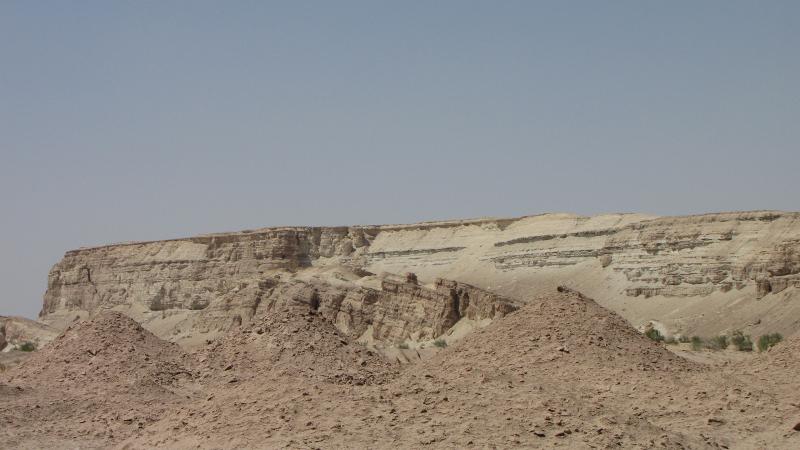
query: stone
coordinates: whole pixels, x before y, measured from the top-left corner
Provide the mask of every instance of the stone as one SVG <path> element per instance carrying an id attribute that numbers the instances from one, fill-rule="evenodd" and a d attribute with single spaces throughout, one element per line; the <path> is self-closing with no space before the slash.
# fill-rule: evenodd
<path id="1" fill-rule="evenodd" d="M 713 214 L 678 217 L 657 217 L 638 214 L 615 214 L 587 217 L 564 214 L 550 214 L 512 219 L 483 219 L 380 226 L 324 227 L 281 227 L 159 241 L 116 244 L 68 251 L 50 272 L 39 321 L 61 331 L 76 316 L 112 308 L 130 312 L 135 319 L 152 323 L 161 335 L 176 341 L 197 333 L 212 334 L 249 324 L 253 317 L 279 305 L 294 305 L 299 311 L 316 310 L 352 338 L 368 332 L 377 340 L 401 339 L 417 332 L 421 338 L 436 337 L 461 319 L 488 320 L 508 314 L 533 294 L 572 282 L 577 273 L 584 278 L 579 290 L 600 302 L 614 303 L 621 296 L 634 303 L 656 298 L 675 298 L 673 313 L 680 318 L 683 298 L 703 298 L 716 293 L 734 298 L 747 288 L 757 299 L 771 292 L 793 296 L 800 285 L 800 214 L 768 211 Z M 617 311 L 636 325 L 652 318 L 669 325 L 668 318 L 651 316 L 641 308 L 621 308 Z M 761 328 L 774 332 L 776 320 L 765 315 L 767 306 L 741 306 L 749 315 L 766 317 Z M 715 325 L 713 315 L 697 316 L 696 329 Z M 179 334 L 175 332 L 180 318 L 186 318 Z M 454 273 L 459 283 L 448 279 Z"/>

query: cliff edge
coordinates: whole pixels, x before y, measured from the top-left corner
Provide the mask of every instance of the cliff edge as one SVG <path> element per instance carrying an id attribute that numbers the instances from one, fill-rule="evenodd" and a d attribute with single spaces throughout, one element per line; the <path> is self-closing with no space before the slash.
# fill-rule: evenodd
<path id="1" fill-rule="evenodd" d="M 436 279 L 455 280 L 482 294 L 467 295 L 467 300 L 492 295 L 503 298 L 483 304 L 468 320 L 490 319 L 508 304 L 524 304 L 529 297 L 562 284 L 581 291 L 626 318 L 636 327 L 653 321 L 670 334 L 710 334 L 738 328 L 754 334 L 770 330 L 792 335 L 800 326 L 800 300 L 800 213 L 760 211 L 659 218 L 638 214 L 614 214 L 586 217 L 567 214 L 549 214 L 511 219 L 482 219 L 399 225 L 337 227 L 281 227 L 150 242 L 125 243 L 70 251 L 51 269 L 40 320 L 61 329 L 76 318 L 107 309 L 120 309 L 143 323 L 156 334 L 179 341 L 248 321 L 261 307 L 288 297 L 304 297 L 320 306 L 342 330 L 366 338 L 397 340 L 434 338 L 468 314 L 462 310 L 444 319 L 453 309 L 450 290 Z M 395 287 L 395 274 L 414 273 L 419 287 L 407 287 L 405 280 Z"/>

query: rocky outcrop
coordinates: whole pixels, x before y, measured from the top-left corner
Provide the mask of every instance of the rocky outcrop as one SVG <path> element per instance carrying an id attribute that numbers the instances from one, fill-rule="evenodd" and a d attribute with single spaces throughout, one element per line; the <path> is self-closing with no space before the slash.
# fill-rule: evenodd
<path id="1" fill-rule="evenodd" d="M 247 304 L 244 314 L 237 313 L 232 316 L 238 318 L 234 326 L 246 325 L 258 316 L 268 315 L 275 310 L 295 309 L 300 315 L 311 309 L 334 324 L 340 331 L 354 339 L 365 338 L 370 341 L 379 341 L 393 343 L 408 339 L 419 340 L 431 340 L 441 335 L 463 318 L 478 320 L 499 318 L 514 311 L 517 307 L 512 300 L 467 284 L 438 278 L 433 287 L 422 286 L 412 280 L 408 281 L 382 280 L 380 290 L 351 284 L 337 285 L 316 280 L 310 282 L 293 279 L 285 282 L 276 281 L 261 283 L 246 294 L 239 292 L 245 298 L 258 299 Z M 231 326 L 230 313 L 213 309 L 204 315 L 205 332 L 217 325 L 221 331 Z"/>
<path id="2" fill-rule="evenodd" d="M 511 300 L 467 284 L 450 280 L 436 279 L 433 290 L 414 283 L 400 283 L 384 280 L 382 284 L 383 299 L 376 303 L 376 316 L 379 320 L 374 321 L 374 338 L 382 340 L 400 340 L 411 337 L 417 340 L 431 339 L 441 335 L 463 318 L 472 320 L 493 319 L 505 316 L 518 308 Z"/>
<path id="3" fill-rule="evenodd" d="M 455 318 L 477 314 L 485 318 L 495 312 L 460 284 L 445 288 L 436 278 L 457 280 L 525 302 L 532 290 L 553 288 L 559 284 L 574 285 L 606 306 L 616 310 L 631 321 L 656 319 L 669 321 L 667 309 L 677 323 L 711 321 L 703 312 L 681 312 L 684 304 L 695 307 L 697 299 L 718 298 L 748 313 L 741 319 L 760 319 L 765 310 L 751 305 L 768 295 L 794 296 L 800 280 L 800 217 L 797 213 L 750 212 L 662 218 L 635 214 L 616 214 L 588 217 L 565 214 L 550 214 L 513 219 L 485 219 L 404 225 L 351 227 L 284 227 L 161 241 L 112 245 L 71 251 L 50 271 L 41 320 L 53 322 L 74 312 L 88 312 L 106 308 L 130 308 L 153 315 L 185 311 L 199 318 L 196 325 L 210 329 L 246 320 L 267 304 L 292 296 L 319 303 L 320 308 L 349 333 L 360 333 L 370 327 L 376 338 L 397 339 L 412 331 L 433 336 Z M 421 284 L 385 281 L 360 282 L 382 273 L 400 274 L 414 272 Z M 343 274 L 321 283 L 309 283 L 302 275 L 326 268 L 340 268 Z M 652 311 L 640 305 L 656 300 L 673 304 Z M 444 300 L 461 289 L 465 294 Z"/>

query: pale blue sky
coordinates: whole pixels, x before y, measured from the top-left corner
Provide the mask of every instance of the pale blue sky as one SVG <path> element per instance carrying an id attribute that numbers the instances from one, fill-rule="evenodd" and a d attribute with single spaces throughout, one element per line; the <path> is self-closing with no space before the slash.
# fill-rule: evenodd
<path id="1" fill-rule="evenodd" d="M 401 222 L 481 216 L 513 216 L 560 210 L 585 214 L 633 211 L 660 214 L 682 214 L 727 210 L 772 209 L 797 210 L 800 161 L 800 1 L 522 1 L 204 2 L 196 1 L 78 2 L 1 0 L 0 13 L 0 229 L 4 238 L 0 261 L 0 314 L 37 314 L 49 269 L 69 248 L 127 240 L 153 239 L 283 224 L 312 225 Z"/>

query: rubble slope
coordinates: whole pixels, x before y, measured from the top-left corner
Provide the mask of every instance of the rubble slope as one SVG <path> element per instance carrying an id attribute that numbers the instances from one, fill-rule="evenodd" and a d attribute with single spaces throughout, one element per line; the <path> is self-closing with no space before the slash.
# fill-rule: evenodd
<path id="1" fill-rule="evenodd" d="M 573 448 L 796 448 L 800 434 L 792 430 L 792 392 L 797 384 L 773 384 L 768 377 L 760 386 L 753 386 L 748 374 L 734 367 L 710 367 L 684 360 L 633 330 L 622 318 L 576 292 L 564 290 L 531 298 L 528 304 L 443 349 L 432 358 L 404 366 L 388 366 L 337 330 L 320 314 L 302 302 L 262 318 L 195 353 L 200 369 L 198 386 L 202 394 L 173 404 L 155 420 L 127 432 L 104 437 L 104 442 L 134 448 L 168 447 L 233 448 L 348 448 L 359 447 L 382 448 L 554 447 Z M 59 431 L 75 425 L 75 419 L 62 417 L 51 425 Z M 792 368 L 776 367 L 787 378 Z"/>

